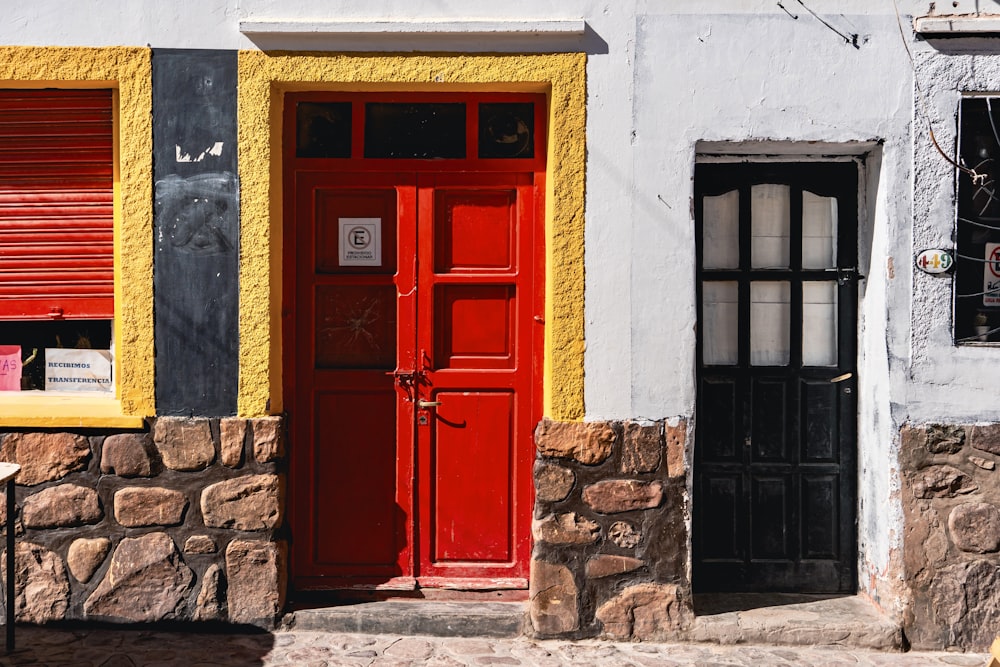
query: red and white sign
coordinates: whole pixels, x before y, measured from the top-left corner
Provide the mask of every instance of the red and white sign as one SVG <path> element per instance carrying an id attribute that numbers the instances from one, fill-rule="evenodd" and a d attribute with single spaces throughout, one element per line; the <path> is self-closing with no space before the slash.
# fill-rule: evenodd
<path id="1" fill-rule="evenodd" d="M 19 391 L 21 387 L 22 364 L 21 359 L 21 347 L 17 345 L 0 345 L 0 391 Z"/>
<path id="2" fill-rule="evenodd" d="M 983 304 L 986 306 L 1000 306 L 1000 243 L 986 243 L 985 248 L 984 287 Z"/>

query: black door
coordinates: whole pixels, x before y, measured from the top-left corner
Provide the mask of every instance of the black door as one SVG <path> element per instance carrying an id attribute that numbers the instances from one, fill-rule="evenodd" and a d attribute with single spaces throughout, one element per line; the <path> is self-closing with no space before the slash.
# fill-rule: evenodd
<path id="1" fill-rule="evenodd" d="M 855 502 L 857 255 L 857 169 L 854 163 L 702 164 L 696 168 L 696 206 L 699 316 L 697 424 L 694 491 L 693 584 L 696 592 L 729 591 L 852 592 L 855 586 Z"/>

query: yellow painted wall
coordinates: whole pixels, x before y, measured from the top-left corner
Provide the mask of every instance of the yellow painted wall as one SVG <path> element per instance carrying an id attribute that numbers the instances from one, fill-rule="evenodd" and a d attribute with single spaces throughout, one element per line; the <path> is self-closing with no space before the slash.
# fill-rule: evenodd
<path id="1" fill-rule="evenodd" d="M 240 345 L 239 413 L 247 417 L 281 412 L 281 116 L 283 92 L 306 90 L 381 90 L 450 91 L 473 90 L 541 92 L 549 94 L 550 106 L 546 186 L 546 322 L 544 388 L 544 413 L 555 419 L 582 419 L 584 412 L 583 375 L 584 331 L 584 207 L 586 56 L 578 53 L 533 55 L 381 55 L 274 53 L 247 51 L 239 53 L 239 157 L 241 189 Z"/>
<path id="2" fill-rule="evenodd" d="M 5 392 L 0 397 L 0 426 L 142 426 L 142 417 L 155 415 L 153 336 L 153 310 L 151 56 L 148 47 L 77 48 L 0 46 L 0 86 L 8 88 L 24 87 L 111 88 L 117 91 L 118 105 L 116 119 L 118 134 L 115 187 L 115 365 L 117 398 L 48 398 L 42 393 Z"/>

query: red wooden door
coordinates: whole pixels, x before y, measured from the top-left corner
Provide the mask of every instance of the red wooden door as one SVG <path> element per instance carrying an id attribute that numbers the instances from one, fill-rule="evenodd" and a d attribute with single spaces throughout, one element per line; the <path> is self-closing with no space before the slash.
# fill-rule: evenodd
<path id="1" fill-rule="evenodd" d="M 285 369 L 294 369 L 284 384 L 290 393 L 293 431 L 290 505 L 294 586 L 309 588 L 525 587 L 530 549 L 532 430 L 540 415 L 539 393 L 535 389 L 541 340 L 539 258 L 534 236 L 539 199 L 532 175 L 354 173 L 296 172 L 291 205 L 295 218 L 293 250 L 285 259 L 294 263 L 294 286 L 286 286 Z"/>
<path id="2" fill-rule="evenodd" d="M 419 553 L 418 570 L 420 585 L 461 585 L 471 587 L 526 587 L 530 544 L 531 468 L 534 452 L 530 438 L 537 416 L 532 404 L 532 356 L 536 297 L 533 276 L 533 187 L 530 175 L 426 175 L 418 180 L 418 245 L 417 336 L 418 368 L 422 373 L 417 410 Z"/>
<path id="3" fill-rule="evenodd" d="M 294 229 L 294 252 L 285 256 L 294 265 L 294 286 L 285 293 L 286 333 L 293 333 L 285 345 L 285 368 L 294 370 L 284 383 L 292 395 L 291 422 L 293 437 L 290 508 L 293 525 L 293 571 L 298 587 L 309 588 L 332 585 L 412 587 L 412 530 L 407 517 L 412 514 L 412 402 L 399 400 L 393 373 L 400 358 L 412 357 L 412 341 L 398 335 L 399 327 L 413 320 L 412 297 L 401 296 L 414 282 L 413 244 L 400 242 L 415 237 L 415 185 L 413 177 L 393 174 L 356 176 L 315 172 L 295 173 L 294 209 L 297 220 Z M 349 254 L 363 244 L 367 233 L 370 254 L 353 257 Z M 409 255 L 409 263 L 397 259 Z"/>

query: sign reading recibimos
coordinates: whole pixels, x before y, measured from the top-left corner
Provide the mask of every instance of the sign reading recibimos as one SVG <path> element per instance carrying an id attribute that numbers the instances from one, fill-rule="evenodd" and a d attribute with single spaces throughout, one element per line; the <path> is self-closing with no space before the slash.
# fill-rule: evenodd
<path id="1" fill-rule="evenodd" d="M 104 392 L 112 392 L 112 369 L 111 354 L 109 350 L 45 348 L 45 391 Z"/>

